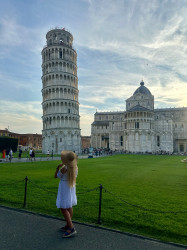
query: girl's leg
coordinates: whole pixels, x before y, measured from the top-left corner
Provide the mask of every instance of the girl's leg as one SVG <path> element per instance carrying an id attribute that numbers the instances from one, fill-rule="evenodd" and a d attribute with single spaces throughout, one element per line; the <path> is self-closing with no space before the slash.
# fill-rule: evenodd
<path id="1" fill-rule="evenodd" d="M 73 208 L 68 208 L 68 211 L 70 214 L 72 220 L 73 214 Z"/>
<path id="2" fill-rule="evenodd" d="M 68 210 L 69 209 L 65 209 L 61 208 L 61 210 L 65 219 L 67 223 L 68 228 L 73 228 L 74 227 L 72 223 L 71 216 Z"/>

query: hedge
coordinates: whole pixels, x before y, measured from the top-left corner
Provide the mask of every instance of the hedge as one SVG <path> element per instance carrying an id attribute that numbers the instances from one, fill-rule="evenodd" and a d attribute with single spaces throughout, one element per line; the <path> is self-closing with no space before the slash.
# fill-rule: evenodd
<path id="1" fill-rule="evenodd" d="M 4 137 L 0 137 L 0 152 L 4 151 L 2 150 L 10 149 L 10 147 L 13 151 L 14 152 L 18 151 L 17 150 L 18 144 L 18 139 L 16 138 Z"/>

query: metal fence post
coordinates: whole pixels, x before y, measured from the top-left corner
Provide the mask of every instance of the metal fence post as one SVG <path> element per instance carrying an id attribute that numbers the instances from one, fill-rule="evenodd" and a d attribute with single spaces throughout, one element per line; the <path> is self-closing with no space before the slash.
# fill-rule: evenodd
<path id="1" fill-rule="evenodd" d="M 25 187 L 24 200 L 24 206 L 23 206 L 25 209 L 26 205 L 27 191 L 27 186 L 28 178 L 26 175 L 25 180 Z"/>
<path id="2" fill-rule="evenodd" d="M 103 189 L 102 184 L 100 184 L 99 191 L 100 189 L 99 196 L 99 209 L 98 220 L 98 224 L 101 224 L 101 209 L 102 195 L 102 187 Z"/>

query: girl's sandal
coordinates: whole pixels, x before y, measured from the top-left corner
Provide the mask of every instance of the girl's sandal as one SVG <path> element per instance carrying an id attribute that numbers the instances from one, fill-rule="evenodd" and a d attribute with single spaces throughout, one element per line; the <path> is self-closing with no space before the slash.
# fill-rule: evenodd
<path id="1" fill-rule="evenodd" d="M 71 228 L 73 229 L 68 229 L 64 234 L 62 237 L 67 238 L 67 237 L 71 237 L 73 235 L 77 233 L 75 229 L 76 228 Z"/>
<path id="2" fill-rule="evenodd" d="M 69 229 L 67 225 L 64 226 L 59 229 L 59 230 L 63 232 L 67 231 Z"/>

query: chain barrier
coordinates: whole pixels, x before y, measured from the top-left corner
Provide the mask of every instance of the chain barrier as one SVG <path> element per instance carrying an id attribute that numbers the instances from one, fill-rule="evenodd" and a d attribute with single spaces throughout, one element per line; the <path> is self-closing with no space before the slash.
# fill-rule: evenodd
<path id="1" fill-rule="evenodd" d="M 57 192 L 54 192 L 44 188 L 35 183 L 29 179 L 27 180 L 35 186 L 43 190 L 44 191 L 55 194 L 57 194 Z"/>
<path id="2" fill-rule="evenodd" d="M 94 191 L 96 191 L 100 188 L 99 187 L 95 187 L 97 188 L 90 189 L 86 191 L 80 192 L 75 193 L 77 194 L 82 194 Z"/>
<path id="3" fill-rule="evenodd" d="M 160 213 L 164 213 L 162 214 L 167 213 L 175 213 L 173 214 L 180 213 L 187 213 L 187 211 L 164 211 L 153 209 L 149 209 L 142 207 L 138 205 L 136 205 L 132 203 L 128 202 L 125 200 L 121 198 L 115 194 L 112 193 L 105 188 L 103 186 L 104 191 L 108 193 L 116 198 L 118 198 L 118 199 L 126 204 L 142 210 L 151 212 Z"/>
<path id="4" fill-rule="evenodd" d="M 32 180 L 29 179 L 27 180 L 35 186 L 43 190 L 44 191 L 55 194 L 57 194 L 57 192 L 54 192 L 50 190 L 44 188 L 37 184 L 32 181 Z M 20 182 L 21 182 L 25 181 L 25 177 L 24 179 L 10 183 L 11 184 L 5 184 L 7 183 L 3 184 L 1 182 L 0 186 L 8 186 L 19 183 Z M 77 194 L 82 194 L 94 191 L 96 191 L 100 188 L 98 187 L 91 189 L 81 192 L 77 192 Z"/>
<path id="5" fill-rule="evenodd" d="M 12 182 L 9 184 L 4 183 L 2 184 L 1 182 L 0 186 L 8 186 L 19 183 L 19 182 L 23 182 L 25 179 L 25 178 L 22 180 Z"/>
<path id="6" fill-rule="evenodd" d="M 187 213 L 187 211 L 163 211 L 155 209 L 148 209 L 138 205 L 132 203 L 125 200 L 113 193 L 109 191 L 104 187 L 100 184 L 98 187 L 81 192 L 77 192 L 77 195 L 82 194 L 83 194 L 94 191 L 100 191 L 99 205 L 99 211 L 98 222 L 100 225 L 101 215 L 101 210 L 102 194 L 102 190 L 109 194 L 115 198 L 128 205 L 141 210 L 155 213 L 170 214 L 168 213 L 176 214 L 183 213 Z M 25 181 L 25 187 L 24 204 L 24 208 L 26 205 L 26 200 L 27 186 L 27 182 L 29 182 L 38 188 L 43 189 L 41 190 L 45 191 L 49 193 L 52 193 L 56 195 L 57 193 L 50 190 L 46 189 L 35 183 L 31 180 L 27 178 L 27 176 L 22 180 L 17 181 L 10 183 L 12 184 L 0 184 L 0 186 L 8 186 Z"/>
<path id="7" fill-rule="evenodd" d="M 28 178 L 29 183 L 30 181 L 31 183 L 44 191 L 49 192 L 55 194 L 57 194 L 57 192 L 54 192 L 44 188 L 35 183 L 29 179 Z M 78 192 L 75 194 L 82 194 L 90 192 L 97 190 L 98 190 L 98 186 L 97 188 L 90 189 L 83 192 Z"/>

